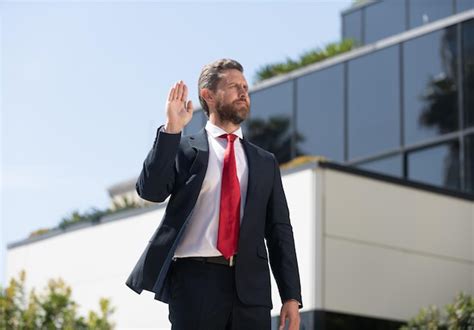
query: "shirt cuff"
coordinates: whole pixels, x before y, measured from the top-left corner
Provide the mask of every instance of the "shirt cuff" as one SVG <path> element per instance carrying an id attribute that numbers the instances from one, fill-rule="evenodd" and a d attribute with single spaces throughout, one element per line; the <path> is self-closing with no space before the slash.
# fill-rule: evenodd
<path id="1" fill-rule="evenodd" d="M 293 299 L 288 299 L 284 301 L 285 303 L 289 301 L 294 301 L 298 303 L 299 307 L 303 306 L 302 305 L 301 302 L 297 301 L 299 300 Z"/>

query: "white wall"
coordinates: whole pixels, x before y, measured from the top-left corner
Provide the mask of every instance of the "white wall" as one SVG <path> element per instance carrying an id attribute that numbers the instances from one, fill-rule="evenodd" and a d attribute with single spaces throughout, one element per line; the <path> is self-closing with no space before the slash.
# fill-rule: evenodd
<path id="1" fill-rule="evenodd" d="M 326 309 L 379 317 L 406 319 L 415 315 L 420 307 L 434 304 L 440 307 L 451 302 L 458 291 L 473 293 L 474 263 L 473 243 L 474 231 L 473 203 L 468 201 L 340 172 L 322 170 L 321 175 L 325 183 L 324 251 L 324 305 Z"/>
<path id="2" fill-rule="evenodd" d="M 316 248 L 317 240 L 315 236 L 316 232 L 316 224 L 314 220 L 314 216 L 315 208 L 314 204 L 315 198 L 315 175 L 312 169 L 306 170 L 283 176 L 283 184 L 290 212 L 290 218 L 295 238 L 296 253 L 297 253 L 302 291 L 303 307 L 301 311 L 312 310 L 316 309 L 315 291 L 318 275 L 315 266 L 314 260 Z M 273 305 L 272 316 L 279 315 L 282 304 L 277 289 L 276 283 L 272 276 L 272 297 Z"/>
<path id="3" fill-rule="evenodd" d="M 144 291 L 140 296 L 125 286 L 125 281 L 142 252 L 152 234 L 159 223 L 164 212 L 164 208 L 126 219 L 114 221 L 80 230 L 75 231 L 9 250 L 7 256 L 7 278 L 18 273 L 23 268 L 27 270 L 27 285 L 42 289 L 49 278 L 61 277 L 72 287 L 73 297 L 81 306 L 81 312 L 92 309 L 98 311 L 98 305 L 99 297 L 110 297 L 112 304 L 118 308 L 112 318 L 120 328 L 169 328 L 167 305 L 154 300 L 152 293 Z"/>

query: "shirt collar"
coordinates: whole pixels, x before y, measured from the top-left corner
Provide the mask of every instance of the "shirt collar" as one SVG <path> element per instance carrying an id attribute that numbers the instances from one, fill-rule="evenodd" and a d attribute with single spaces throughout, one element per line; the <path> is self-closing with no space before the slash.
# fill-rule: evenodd
<path id="1" fill-rule="evenodd" d="M 205 127 L 206 130 L 212 137 L 216 138 L 224 134 L 227 134 L 227 132 L 221 128 L 213 124 L 208 120 Z M 241 139 L 243 139 L 243 136 L 242 129 L 239 125 L 239 128 L 235 131 L 231 133 L 236 135 Z"/>

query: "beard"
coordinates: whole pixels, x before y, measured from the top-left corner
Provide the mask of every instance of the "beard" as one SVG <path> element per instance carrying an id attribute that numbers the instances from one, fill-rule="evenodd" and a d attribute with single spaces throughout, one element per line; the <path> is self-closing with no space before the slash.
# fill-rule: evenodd
<path id="1" fill-rule="evenodd" d="M 231 103 L 223 104 L 219 99 L 216 103 L 216 112 L 219 118 L 223 122 L 230 122 L 236 125 L 241 124 L 248 116 L 250 110 L 247 103 L 243 104 L 237 104 L 237 101 Z"/>

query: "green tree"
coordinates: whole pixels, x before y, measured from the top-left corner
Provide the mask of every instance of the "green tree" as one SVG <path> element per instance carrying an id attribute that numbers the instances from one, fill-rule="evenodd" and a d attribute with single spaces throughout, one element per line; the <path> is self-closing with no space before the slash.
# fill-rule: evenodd
<path id="1" fill-rule="evenodd" d="M 41 294 L 37 294 L 33 288 L 27 296 L 25 289 L 25 283 L 26 275 L 23 270 L 19 275 L 18 279 L 12 278 L 9 283 L 8 287 L 4 289 L 0 287 L 0 329 L 94 329 L 105 330 L 112 329 L 115 325 L 110 321 L 110 317 L 114 311 L 108 299 L 101 298 L 99 302 L 100 308 L 100 312 L 89 311 L 87 319 L 77 313 L 78 304 L 71 299 L 72 290 L 62 279 L 51 279 Z"/>

